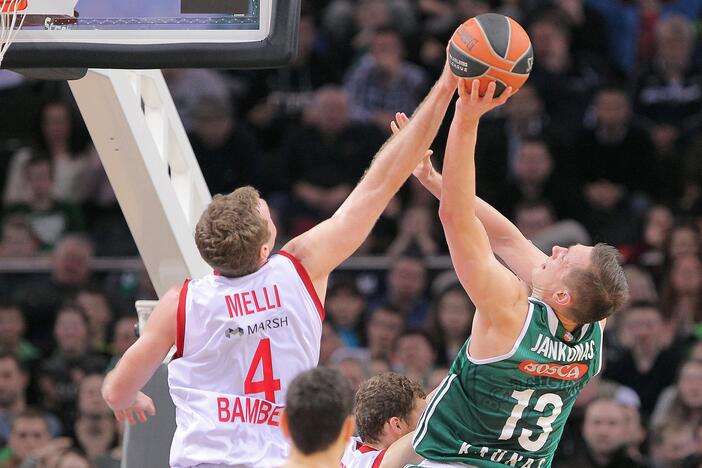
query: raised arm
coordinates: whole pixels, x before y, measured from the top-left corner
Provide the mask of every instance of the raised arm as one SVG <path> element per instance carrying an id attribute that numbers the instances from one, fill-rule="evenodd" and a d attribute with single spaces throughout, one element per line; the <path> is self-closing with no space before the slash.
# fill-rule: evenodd
<path id="1" fill-rule="evenodd" d="M 455 91 L 457 80 L 447 68 L 403 130 L 389 139 L 378 153 L 364 176 L 346 200 L 332 217 L 289 242 L 284 249 L 297 257 L 307 270 L 320 297 L 324 297 L 327 277 L 330 272 L 358 249 L 391 199 L 410 175 L 420 161 L 436 134 Z"/>
<path id="2" fill-rule="evenodd" d="M 479 311 L 480 319 L 490 327 L 496 326 L 496 330 L 511 331 L 522 326 L 523 318 L 514 314 L 515 306 L 522 298 L 527 298 L 520 280 L 500 263 L 493 254 L 485 229 L 476 215 L 475 172 L 474 154 L 479 119 L 485 113 L 506 101 L 510 93 L 509 89 L 499 98 L 493 99 L 495 84 L 491 82 L 484 98 L 478 96 L 479 82 L 475 79 L 472 84 L 466 80 L 459 84 L 460 97 L 456 105 L 456 111 L 450 128 L 444 164 L 442 191 L 439 212 L 454 266 L 460 281 Z"/>
<path id="3" fill-rule="evenodd" d="M 531 286 L 531 273 L 534 268 L 546 261 L 547 256 L 530 241 L 524 237 L 517 227 L 492 206 L 480 198 L 476 197 L 475 211 L 478 218 L 482 223 L 490 242 L 492 249 L 522 281 Z M 437 198 L 441 200 L 442 186 L 442 175 L 434 169 L 430 160 L 431 152 L 428 152 L 426 157 L 417 167 L 413 173 L 426 189 Z M 396 117 L 396 121 L 391 124 L 392 131 L 396 132 L 405 125 L 408 119 L 405 114 L 399 113 Z"/>

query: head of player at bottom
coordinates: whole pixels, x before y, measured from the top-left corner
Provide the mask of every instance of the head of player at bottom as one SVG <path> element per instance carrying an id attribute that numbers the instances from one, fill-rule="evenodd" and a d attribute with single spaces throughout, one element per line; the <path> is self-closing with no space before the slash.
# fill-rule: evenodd
<path id="1" fill-rule="evenodd" d="M 354 432 L 354 423 L 352 414 L 353 392 L 346 378 L 336 370 L 319 367 L 299 374 L 291 383 L 286 394 L 286 407 L 281 420 L 281 428 L 285 437 L 291 440 L 291 453 L 284 468 L 333 466 L 338 468 L 346 443 Z"/>
<path id="2" fill-rule="evenodd" d="M 404 376 L 393 372 L 388 372 L 373 377 L 366 381 L 357 392 L 354 401 L 354 414 L 359 436 L 363 444 L 377 450 L 384 450 L 396 441 L 416 428 L 419 419 L 426 406 L 426 395 L 420 385 Z"/>

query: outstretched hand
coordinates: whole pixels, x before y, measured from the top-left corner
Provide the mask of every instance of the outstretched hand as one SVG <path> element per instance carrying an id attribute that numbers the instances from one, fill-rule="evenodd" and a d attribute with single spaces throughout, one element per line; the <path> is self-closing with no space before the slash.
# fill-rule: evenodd
<path id="1" fill-rule="evenodd" d="M 426 181 L 433 175 L 435 171 L 431 161 L 431 157 L 434 153 L 430 148 L 425 154 L 424 158 L 418 165 L 413 172 L 413 175 L 422 182 Z M 391 122 L 390 126 L 393 134 L 397 134 L 400 130 L 406 126 L 409 121 L 409 119 L 406 114 L 402 112 L 395 113 L 395 120 Z"/>
<path id="2" fill-rule="evenodd" d="M 499 97 L 494 97 L 496 86 L 496 82 L 490 82 L 484 95 L 481 97 L 479 91 L 480 85 L 480 81 L 476 79 L 472 80 L 466 79 L 461 79 L 458 85 L 459 98 L 456 104 L 456 112 L 467 118 L 477 121 L 483 115 L 497 107 L 504 104 L 514 94 L 513 87 L 507 87 Z"/>

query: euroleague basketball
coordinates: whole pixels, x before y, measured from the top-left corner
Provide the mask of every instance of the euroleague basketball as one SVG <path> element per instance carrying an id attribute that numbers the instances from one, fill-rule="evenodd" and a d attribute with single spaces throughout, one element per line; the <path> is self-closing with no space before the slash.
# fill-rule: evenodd
<path id="1" fill-rule="evenodd" d="M 533 51 L 528 34 L 515 20 L 503 15 L 492 13 L 487 13 L 472 18 L 462 24 L 454 33 L 449 44 L 448 57 L 450 67 L 453 73 L 462 78 L 480 79 L 480 95 L 484 94 L 490 81 L 496 81 L 495 96 L 499 96 L 510 85 L 515 92 L 526 82 L 533 65 Z"/>

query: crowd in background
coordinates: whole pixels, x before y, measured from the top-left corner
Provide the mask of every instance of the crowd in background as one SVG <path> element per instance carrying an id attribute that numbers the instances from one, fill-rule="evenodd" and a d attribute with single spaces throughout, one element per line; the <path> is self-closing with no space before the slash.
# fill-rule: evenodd
<path id="1" fill-rule="evenodd" d="M 210 191 L 223 194 L 247 183 L 258 188 L 269 203 L 278 228 L 280 245 L 334 213 L 389 135 L 394 112 L 411 114 L 442 70 L 447 42 L 457 25 L 468 17 L 491 11 L 509 15 L 525 26 L 533 42 L 535 61 L 529 81 L 508 103 L 482 120 L 476 153 L 478 193 L 516 223 L 525 235 L 546 252 L 555 244 L 607 242 L 620 248 L 631 290 L 631 302 L 607 323 L 604 371 L 584 389 L 568 422 L 554 467 L 702 467 L 702 49 L 698 31 L 702 18 L 702 0 L 310 0 L 303 3 L 297 59 L 287 68 L 255 71 L 163 70 Z M 96 153 L 64 83 L 27 80 L 8 72 L 0 72 L 0 100 L 7 110 L 0 119 L 0 258 L 50 257 L 50 274 L 0 274 L 0 467 L 119 467 L 121 431 L 99 393 L 103 375 L 135 339 L 133 300 L 156 298 L 146 273 L 97 274 L 91 263 L 96 256 L 127 257 L 139 255 Z M 448 253 L 437 214 L 438 202 L 415 180 L 410 180 L 387 209 L 358 255 L 384 255 L 393 259 L 388 271 L 335 272 L 327 297 L 320 364 L 336 367 L 357 387 L 370 376 L 392 369 L 410 376 L 430 391 L 439 383 L 471 330 L 474 308 L 452 272 L 429 269 L 426 257 Z M 433 146 L 435 165 L 440 168 L 447 132 L 444 124 Z"/>

